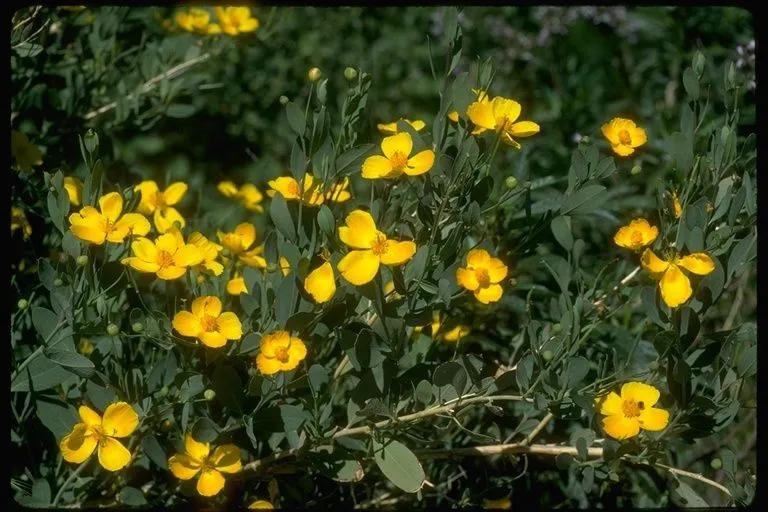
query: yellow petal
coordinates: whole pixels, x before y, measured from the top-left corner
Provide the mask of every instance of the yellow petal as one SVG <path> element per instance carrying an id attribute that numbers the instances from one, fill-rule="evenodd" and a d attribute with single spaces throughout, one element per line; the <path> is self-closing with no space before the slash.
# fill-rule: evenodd
<path id="1" fill-rule="evenodd" d="M 102 427 L 104 434 L 112 437 L 119 438 L 128 436 L 135 431 L 139 423 L 139 419 L 138 415 L 131 405 L 125 402 L 117 402 L 108 406 L 104 413 L 102 421 Z"/>
<path id="2" fill-rule="evenodd" d="M 275 356 L 275 349 L 280 348 L 287 348 L 290 344 L 290 334 L 286 331 L 277 331 L 264 335 L 261 341 L 260 348 L 260 352 L 266 356 L 271 358 Z"/>
<path id="3" fill-rule="evenodd" d="M 618 393 L 611 391 L 603 400 L 600 409 L 600 413 L 604 415 L 624 414 L 622 408 L 623 402 L 622 397 L 617 394 Z"/>
<path id="4" fill-rule="evenodd" d="M 159 265 L 155 262 L 149 262 L 137 257 L 127 257 L 129 258 L 124 258 L 121 262 L 128 265 L 132 268 L 140 272 L 151 273 L 155 273 L 160 269 Z"/>
<path id="5" fill-rule="evenodd" d="M 232 312 L 224 312 L 216 320 L 217 331 L 229 340 L 239 340 L 242 336 L 242 326 L 240 321 L 236 314 Z"/>
<path id="6" fill-rule="evenodd" d="M 366 179 L 378 179 L 383 178 L 391 173 L 393 169 L 392 164 L 388 158 L 380 155 L 374 155 L 366 158 L 362 166 L 361 176 Z"/>
<path id="7" fill-rule="evenodd" d="M 484 249 L 471 249 L 467 254 L 467 263 L 468 267 L 475 268 L 486 268 L 489 266 L 491 258 L 489 253 Z"/>
<path id="8" fill-rule="evenodd" d="M 646 249 L 643 253 L 641 257 L 641 265 L 648 271 L 654 274 L 658 274 L 664 272 L 669 266 L 669 262 L 663 260 L 657 257 L 654 252 L 650 249 Z"/>
<path id="9" fill-rule="evenodd" d="M 97 442 L 94 436 L 90 435 L 90 429 L 85 423 L 80 423 L 75 425 L 72 432 L 61 439 L 59 445 L 62 456 L 65 461 L 75 463 L 82 463 L 92 454 L 96 447 Z"/>
<path id="10" fill-rule="evenodd" d="M 96 228 L 72 223 L 69 230 L 79 239 L 92 244 L 101 245 L 103 244 L 106 238 L 106 234 L 103 230 Z"/>
<path id="11" fill-rule="evenodd" d="M 380 262 L 379 258 L 370 250 L 354 250 L 345 255 L 339 262 L 337 267 L 339 271 L 346 280 L 352 284 L 357 286 L 365 284 L 373 280 L 378 271 Z"/>
<path id="12" fill-rule="evenodd" d="M 416 251 L 416 246 L 414 242 L 410 241 L 395 242 L 390 240 L 386 245 L 386 251 L 380 255 L 381 263 L 388 265 L 400 265 L 406 262 L 412 258 Z"/>
<path id="13" fill-rule="evenodd" d="M 508 268 L 500 259 L 496 258 L 490 258 L 489 261 L 487 268 L 486 266 L 491 283 L 496 284 L 502 281 L 506 277 L 508 272 Z"/>
<path id="14" fill-rule="evenodd" d="M 369 249 L 373 244 L 377 236 L 377 231 L 375 223 L 370 213 L 363 210 L 355 210 L 348 215 L 345 220 L 346 226 L 339 227 L 339 237 L 344 244 L 357 249 Z"/>
<path id="15" fill-rule="evenodd" d="M 634 128 L 629 130 L 631 139 L 631 146 L 634 148 L 644 145 L 647 141 L 647 136 L 645 130 L 639 127 Z"/>
<path id="16" fill-rule="evenodd" d="M 263 500 L 257 500 L 253 502 L 248 506 L 248 509 L 274 509 L 274 506 L 269 501 Z"/>
<path id="17" fill-rule="evenodd" d="M 298 198 L 300 189 L 297 181 L 292 177 L 280 177 L 276 179 L 268 182 L 269 187 L 275 191 L 280 193 L 286 200 Z"/>
<path id="18" fill-rule="evenodd" d="M 315 302 L 322 303 L 329 301 L 334 295 L 336 291 L 335 278 L 332 266 L 329 262 L 326 262 L 308 274 L 304 282 L 304 289 L 311 295 Z"/>
<path id="19" fill-rule="evenodd" d="M 401 132 L 397 134 L 387 137 L 382 140 L 381 147 L 386 158 L 391 160 L 393 155 L 398 152 L 407 157 L 411 154 L 413 144 L 411 136 L 408 132 Z"/>
<path id="20" fill-rule="evenodd" d="M 434 166 L 435 155 L 432 150 L 427 149 L 420 152 L 415 155 L 408 160 L 407 165 L 403 170 L 406 175 L 413 176 L 419 175 L 427 172 Z"/>
<path id="21" fill-rule="evenodd" d="M 512 123 L 517 120 L 521 112 L 521 105 L 516 101 L 502 97 L 496 97 L 491 102 L 491 106 L 495 120 L 496 128 L 500 128 L 503 124 Z M 500 126 L 500 120 L 502 124 Z"/>
<path id="22" fill-rule="evenodd" d="M 227 341 L 226 337 L 220 333 L 215 331 L 205 331 L 198 334 L 198 339 L 206 346 L 212 348 L 220 348 L 226 345 Z"/>
<path id="23" fill-rule="evenodd" d="M 242 470 L 242 466 L 240 456 L 240 451 L 238 447 L 232 444 L 218 446 L 210 458 L 216 470 L 225 473 L 236 473 Z"/>
<path id="24" fill-rule="evenodd" d="M 63 186 L 69 198 L 71 204 L 78 206 L 81 204 L 82 200 L 83 183 L 80 179 L 70 176 L 65 177 L 63 182 Z"/>
<path id="25" fill-rule="evenodd" d="M 167 205 L 174 205 L 180 201 L 183 197 L 187 191 L 188 187 L 185 183 L 181 182 L 175 182 L 166 188 L 163 193 L 163 197 Z"/>
<path id="26" fill-rule="evenodd" d="M 614 414 L 603 418 L 602 422 L 603 428 L 606 434 L 618 440 L 627 439 L 635 436 L 639 433 L 640 425 L 637 418 L 625 416 L 624 414 Z"/>
<path id="27" fill-rule="evenodd" d="M 188 480 L 194 477 L 200 470 L 200 463 L 188 455 L 186 454 L 176 454 L 168 459 L 168 466 L 173 475 L 180 480 Z"/>
<path id="28" fill-rule="evenodd" d="M 381 123 L 377 124 L 378 130 L 383 134 L 393 134 L 397 133 L 397 122 L 385 123 L 387 124 Z"/>
<path id="29" fill-rule="evenodd" d="M 127 466 L 131 460 L 131 453 L 121 442 L 113 438 L 108 437 L 100 441 L 98 449 L 98 458 L 101 466 L 110 471 L 117 471 Z"/>
<path id="30" fill-rule="evenodd" d="M 264 248 L 263 246 L 259 246 L 251 250 L 244 252 L 239 255 L 239 259 L 245 264 L 251 267 L 258 268 L 267 268 L 267 261 L 262 255 Z"/>
<path id="31" fill-rule="evenodd" d="M 639 382 L 628 382 L 623 384 L 621 390 L 621 396 L 622 400 L 632 400 L 636 402 L 643 402 L 643 407 L 651 407 L 658 402 L 660 395 L 659 390 L 653 386 Z"/>
<path id="32" fill-rule="evenodd" d="M 537 123 L 529 121 L 522 121 L 515 123 L 509 128 L 508 133 L 513 136 L 518 137 L 528 137 L 536 134 L 540 132 L 540 127 Z"/>
<path id="33" fill-rule="evenodd" d="M 197 337 L 202 330 L 202 325 L 199 318 L 193 314 L 187 311 L 180 311 L 174 315 L 172 324 L 174 329 L 182 335 L 192 337 Z"/>
<path id="34" fill-rule="evenodd" d="M 422 120 L 413 120 L 413 121 L 406 119 L 405 121 L 417 132 L 421 131 L 426 125 L 426 123 Z"/>
<path id="35" fill-rule="evenodd" d="M 119 218 L 123 208 L 123 200 L 119 193 L 115 192 L 111 192 L 99 198 L 99 206 L 102 214 L 113 223 Z"/>
<path id="36" fill-rule="evenodd" d="M 172 280 L 177 279 L 183 276 L 186 272 L 186 268 L 177 266 L 170 266 L 159 269 L 156 274 L 160 279 L 167 280 Z"/>
<path id="37" fill-rule="evenodd" d="M 664 429 L 668 425 L 669 419 L 669 412 L 662 409 L 646 407 L 641 413 L 638 419 L 641 427 L 646 430 L 653 431 L 659 431 Z"/>
<path id="38" fill-rule="evenodd" d="M 235 230 L 235 234 L 241 239 L 242 248 L 245 249 L 249 248 L 256 240 L 256 235 L 255 226 L 250 223 L 242 223 L 237 226 Z"/>
<path id="39" fill-rule="evenodd" d="M 238 190 L 235 184 L 231 181 L 226 181 L 220 182 L 217 186 L 217 190 L 221 193 L 227 197 L 233 197 L 238 194 Z"/>
<path id="40" fill-rule="evenodd" d="M 458 285 L 463 287 L 471 291 L 475 291 L 479 287 L 479 283 L 476 277 L 476 271 L 461 267 L 456 269 L 456 280 Z"/>
<path id="41" fill-rule="evenodd" d="M 475 298 L 480 302 L 484 304 L 487 304 L 498 301 L 503 295 L 503 290 L 501 286 L 497 284 L 491 284 L 490 286 L 483 288 L 478 288 L 474 293 Z"/>
<path id="42" fill-rule="evenodd" d="M 136 213 L 127 213 L 120 218 L 113 226 L 113 233 L 119 233 L 123 235 L 120 241 L 126 236 L 129 235 L 143 236 L 150 232 L 151 226 L 148 220 L 143 215 Z"/>
<path id="43" fill-rule="evenodd" d="M 256 357 L 256 364 L 259 371 L 261 373 L 264 375 L 272 375 L 280 371 L 281 371 L 281 365 L 279 361 L 273 357 L 269 357 L 261 353 Z"/>
<path id="44" fill-rule="evenodd" d="M 618 135 L 612 123 L 609 122 L 602 125 L 601 130 L 603 134 L 609 142 L 613 145 L 619 144 L 619 140 Z"/>
<path id="45" fill-rule="evenodd" d="M 231 295 L 239 295 L 243 293 L 249 293 L 248 291 L 243 277 L 237 277 L 228 281 L 226 287 L 227 292 Z"/>
<path id="46" fill-rule="evenodd" d="M 176 251 L 173 256 L 173 260 L 176 265 L 182 267 L 189 267 L 201 263 L 204 259 L 204 253 L 197 247 L 191 244 L 187 244 Z"/>
<path id="47" fill-rule="evenodd" d="M 680 266 L 695 274 L 702 275 L 707 275 L 714 271 L 715 267 L 715 263 L 712 258 L 705 253 L 700 252 L 691 254 L 682 258 L 677 259 L 675 263 Z"/>
<path id="48" fill-rule="evenodd" d="M 175 222 L 179 228 L 183 228 L 186 224 L 185 220 L 175 208 L 171 207 L 165 207 L 163 208 L 159 208 L 154 211 L 153 217 L 153 221 L 158 232 L 162 234 L 167 232 L 174 227 Z"/>
<path id="49" fill-rule="evenodd" d="M 199 494 L 207 497 L 216 495 L 221 491 L 225 484 L 225 480 L 223 476 L 219 471 L 212 469 L 204 469 L 201 473 L 196 486 Z"/>
<path id="50" fill-rule="evenodd" d="M 289 262 L 285 257 L 281 256 L 279 259 L 279 262 L 280 270 L 283 276 L 287 276 L 291 271 L 290 263 Z"/>
<path id="51" fill-rule="evenodd" d="M 196 461 L 201 462 L 205 460 L 210 453 L 210 447 L 209 443 L 204 443 L 194 440 L 191 434 L 187 433 L 184 439 L 184 443 L 186 454 Z"/>
<path id="52" fill-rule="evenodd" d="M 290 344 L 288 349 L 289 359 L 287 364 L 291 367 L 285 369 L 289 370 L 295 368 L 300 362 L 304 360 L 307 354 L 307 349 L 305 344 L 300 338 L 291 336 L 290 339 Z"/>
<path id="53" fill-rule="evenodd" d="M 496 125 L 493 109 L 490 103 L 477 101 L 470 104 L 467 109 L 467 116 L 469 119 L 479 130 L 473 131 L 473 134 L 481 133 L 486 130 L 494 130 Z"/>
<path id="54" fill-rule="evenodd" d="M 179 240 L 173 230 L 168 230 L 170 231 L 157 237 L 154 242 L 156 247 L 159 251 L 164 251 L 171 255 L 174 254 L 180 245 Z"/>
<path id="55" fill-rule="evenodd" d="M 680 269 L 677 265 L 671 264 L 664 273 L 659 285 L 661 290 L 661 294 L 664 301 L 671 309 L 679 306 L 688 300 L 692 294 L 692 290 L 689 279 Z"/>
<path id="56" fill-rule="evenodd" d="M 612 146 L 613 151 L 620 156 L 627 156 L 633 153 L 634 149 L 630 146 L 621 144 L 617 144 Z"/>
<path id="57" fill-rule="evenodd" d="M 217 317 L 221 314 L 222 308 L 221 300 L 215 296 L 204 296 L 193 300 L 190 308 L 193 315 L 202 318 L 205 314 L 213 317 Z"/>
<path id="58" fill-rule="evenodd" d="M 146 238 L 139 238 L 131 243 L 131 248 L 135 257 L 147 262 L 156 262 L 158 252 L 152 241 Z"/>
<path id="59" fill-rule="evenodd" d="M 83 405 L 78 408 L 78 413 L 81 419 L 85 425 L 91 428 L 101 426 L 101 416 L 95 411 L 87 406 Z"/>
<path id="60" fill-rule="evenodd" d="M 459 118 L 459 115 L 457 111 L 449 112 L 447 116 L 449 120 L 455 123 L 458 122 Z"/>

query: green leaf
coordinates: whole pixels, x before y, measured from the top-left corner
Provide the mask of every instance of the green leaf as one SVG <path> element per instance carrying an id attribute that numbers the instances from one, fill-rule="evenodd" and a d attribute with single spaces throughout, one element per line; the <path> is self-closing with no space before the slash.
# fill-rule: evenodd
<path id="1" fill-rule="evenodd" d="M 45 478 L 35 479 L 31 489 L 31 499 L 35 505 L 49 506 L 51 502 L 51 490 L 50 485 Z"/>
<path id="2" fill-rule="evenodd" d="M 285 432 L 298 431 L 301 427 L 309 418 L 309 413 L 300 406 L 283 404 L 278 406 L 279 408 L 279 412 Z"/>
<path id="3" fill-rule="evenodd" d="M 161 469 L 166 470 L 168 469 L 167 462 L 167 456 L 160 443 L 155 436 L 150 434 L 143 438 L 141 443 L 145 454 L 146 454 L 151 461 Z"/>
<path id="4" fill-rule="evenodd" d="M 330 208 L 324 204 L 322 204 L 318 212 L 317 219 L 318 225 L 320 228 L 326 235 L 331 236 L 334 234 L 336 226 L 334 216 Z"/>
<path id="5" fill-rule="evenodd" d="M 166 110 L 166 114 L 168 117 L 182 119 L 187 118 L 193 115 L 196 111 L 196 107 L 192 105 L 175 103 L 176 104 L 170 104 Z"/>
<path id="6" fill-rule="evenodd" d="M 79 421 L 77 412 L 73 407 L 57 397 L 46 395 L 38 395 L 35 404 L 36 414 L 42 423 L 54 436 L 57 441 L 70 432 L 75 424 Z"/>
<path id="7" fill-rule="evenodd" d="M 103 411 L 107 406 L 115 401 L 117 397 L 115 392 L 111 389 L 96 384 L 93 380 L 88 380 L 86 387 L 86 394 L 91 403 L 98 409 Z"/>
<path id="8" fill-rule="evenodd" d="M 670 498 L 673 504 L 680 507 L 691 508 L 705 508 L 709 506 L 707 502 L 693 490 L 690 486 L 678 479 L 676 475 L 672 474 L 672 478 L 670 481 L 670 487 L 671 489 Z"/>
<path id="9" fill-rule="evenodd" d="M 614 173 L 616 169 L 615 160 L 611 157 L 605 157 L 600 160 L 593 173 L 592 177 L 596 179 L 603 179 L 608 177 Z"/>
<path id="10" fill-rule="evenodd" d="M 30 391 L 30 382 L 34 391 L 41 391 L 55 387 L 73 377 L 71 373 L 44 356 L 38 356 L 21 372 L 15 377 L 11 383 L 11 392 L 26 392 Z"/>
<path id="11" fill-rule="evenodd" d="M 417 386 L 415 392 L 414 398 L 419 402 L 425 405 L 429 405 L 432 401 L 433 395 L 432 386 L 430 382 L 426 380 L 421 380 Z"/>
<path id="12" fill-rule="evenodd" d="M 48 309 L 42 307 L 34 306 L 32 309 L 32 322 L 35 329 L 42 338 L 44 340 L 49 340 L 56 330 L 60 327 L 58 315 Z"/>
<path id="13" fill-rule="evenodd" d="M 253 332 L 246 335 L 244 339 L 240 343 L 238 350 L 238 354 L 242 354 L 240 355 L 251 353 L 259 347 L 261 339 L 261 335 Z"/>
<path id="14" fill-rule="evenodd" d="M 568 252 L 572 249 L 574 242 L 571 226 L 571 218 L 568 216 L 559 216 L 552 219 L 550 226 L 553 234 L 558 243 Z"/>
<path id="15" fill-rule="evenodd" d="M 201 393 L 205 388 L 203 381 L 203 376 L 199 374 L 193 374 L 184 381 L 180 387 L 179 392 L 179 401 L 185 402 L 191 398 Z"/>
<path id="16" fill-rule="evenodd" d="M 526 391 L 530 386 L 530 380 L 533 374 L 533 370 L 535 365 L 535 359 L 532 354 L 528 354 L 521 359 L 517 364 L 517 368 L 515 375 L 516 380 L 521 391 Z"/>
<path id="17" fill-rule="evenodd" d="M 433 377 L 433 384 L 438 387 L 452 386 L 456 392 L 457 396 L 461 396 L 464 392 L 467 382 L 467 374 L 465 369 L 457 362 L 450 361 L 442 364 L 436 368 Z"/>
<path id="18" fill-rule="evenodd" d="M 296 230 L 295 225 L 285 200 L 281 194 L 276 193 L 271 202 L 270 207 L 270 216 L 277 230 L 287 239 L 293 242 L 296 242 Z"/>
<path id="19" fill-rule="evenodd" d="M 688 95 L 693 101 L 697 101 L 699 97 L 700 91 L 699 85 L 698 78 L 692 68 L 689 67 L 684 70 L 682 79 L 685 90 Z"/>
<path id="20" fill-rule="evenodd" d="M 46 348 L 44 351 L 45 356 L 56 363 L 81 377 L 90 377 L 95 371 L 95 366 L 89 359 L 75 352 L 60 348 Z"/>
<path id="21" fill-rule="evenodd" d="M 300 137 L 304 135 L 306 128 L 306 119 L 303 110 L 291 101 L 286 106 L 286 114 L 289 125 L 294 132 Z"/>
<path id="22" fill-rule="evenodd" d="M 213 373 L 211 385 L 216 394 L 216 398 L 221 404 L 230 409 L 242 413 L 243 385 L 238 374 L 231 366 L 219 365 Z"/>
<path id="23" fill-rule="evenodd" d="M 570 214 L 575 215 L 579 214 L 583 215 L 591 212 L 597 208 L 606 195 L 606 187 L 600 185 L 595 184 L 591 185 L 587 185 L 570 196 L 565 198 L 560 209 L 560 214 L 565 215 Z"/>
<path id="24" fill-rule="evenodd" d="M 563 375 L 562 383 L 565 389 L 571 389 L 581 382 L 586 376 L 589 371 L 589 361 L 583 357 L 579 356 L 567 361 Z"/>
<path id="25" fill-rule="evenodd" d="M 320 364 L 313 364 L 307 372 L 310 386 L 314 395 L 318 395 L 324 385 L 328 383 L 330 378 L 328 370 Z"/>
<path id="26" fill-rule="evenodd" d="M 219 431 L 219 428 L 213 421 L 206 417 L 200 417 L 194 424 L 191 431 L 192 436 L 196 441 L 204 443 L 210 443 L 214 441 L 218 435 Z"/>
<path id="27" fill-rule="evenodd" d="M 757 247 L 756 238 L 753 232 L 752 232 L 736 244 L 732 250 L 727 262 L 727 272 L 728 280 L 742 271 L 745 264 L 749 262 L 756 257 Z"/>
<path id="28" fill-rule="evenodd" d="M 404 277 L 406 284 L 410 284 L 413 281 L 418 279 L 422 274 L 426 266 L 429 250 L 428 245 L 424 245 L 418 249 L 411 261 L 407 263 L 405 268 Z"/>
<path id="29" fill-rule="evenodd" d="M 291 316 L 295 307 L 295 303 L 299 293 L 297 288 L 295 279 L 293 274 L 283 278 L 276 292 L 276 296 L 274 306 L 275 319 L 280 326 L 285 326 L 288 320 Z"/>
<path id="30" fill-rule="evenodd" d="M 401 443 L 395 440 L 385 440 L 383 445 L 374 438 L 373 443 L 374 458 L 377 465 L 382 472 L 395 486 L 408 493 L 414 493 L 421 489 L 425 479 L 425 474 L 422 467 L 414 453 Z"/>
<path id="31" fill-rule="evenodd" d="M 133 487 L 127 486 L 123 487 L 118 495 L 119 502 L 131 507 L 142 506 L 148 503 L 142 491 Z"/>
<path id="32" fill-rule="evenodd" d="M 375 148 L 375 144 L 363 144 L 346 151 L 337 157 L 335 164 L 337 173 L 342 176 L 361 171 L 363 158 Z"/>

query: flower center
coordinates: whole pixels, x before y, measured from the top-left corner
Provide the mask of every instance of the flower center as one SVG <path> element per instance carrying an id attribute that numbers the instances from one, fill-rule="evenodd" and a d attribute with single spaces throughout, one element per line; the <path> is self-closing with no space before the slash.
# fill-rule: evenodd
<path id="1" fill-rule="evenodd" d="M 631 240 L 632 244 L 637 245 L 642 245 L 643 241 L 643 236 L 641 232 L 639 231 L 633 231 L 631 235 Z"/>
<path id="2" fill-rule="evenodd" d="M 388 242 L 387 238 L 382 234 L 378 234 L 376 240 L 372 243 L 371 250 L 376 256 L 380 256 L 386 253 L 388 249 Z"/>
<path id="3" fill-rule="evenodd" d="M 403 152 L 399 151 L 395 151 L 390 158 L 390 160 L 393 170 L 398 172 L 403 170 L 407 165 L 408 161 L 408 157 Z"/>
<path id="4" fill-rule="evenodd" d="M 630 417 L 636 417 L 640 416 L 641 412 L 644 408 L 644 401 L 624 400 L 622 404 L 622 410 L 625 416 Z"/>
<path id="5" fill-rule="evenodd" d="M 294 181 L 289 183 L 288 184 L 287 188 L 289 193 L 294 196 L 298 196 L 300 191 L 299 190 L 299 186 L 297 182 Z"/>
<path id="6" fill-rule="evenodd" d="M 620 129 L 618 136 L 621 143 L 627 145 L 631 144 L 631 137 L 627 129 L 622 129 L 621 131 Z"/>
<path id="7" fill-rule="evenodd" d="M 282 363 L 287 363 L 289 360 L 289 352 L 287 347 L 280 347 L 276 349 L 275 350 L 275 358 L 279 360 Z"/>
<path id="8" fill-rule="evenodd" d="M 174 264 L 173 255 L 168 252 L 164 250 L 160 250 L 157 255 L 157 264 L 162 268 L 170 266 Z"/>
<path id="9" fill-rule="evenodd" d="M 210 315 L 204 315 L 201 321 L 202 326 L 204 331 L 209 332 L 215 331 L 217 326 L 217 318 Z"/>
<path id="10" fill-rule="evenodd" d="M 482 269 L 475 269 L 476 278 L 481 288 L 487 288 L 491 283 L 490 277 L 487 269 L 482 268 Z"/>
<path id="11" fill-rule="evenodd" d="M 114 226 L 113 222 L 105 217 L 104 220 L 104 229 L 105 233 L 109 233 L 113 230 L 113 226 Z"/>

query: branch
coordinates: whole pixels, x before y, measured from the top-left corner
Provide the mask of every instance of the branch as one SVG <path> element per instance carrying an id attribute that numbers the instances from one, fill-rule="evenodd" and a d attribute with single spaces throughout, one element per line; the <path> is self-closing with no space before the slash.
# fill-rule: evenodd
<path id="1" fill-rule="evenodd" d="M 167 78 L 172 79 L 179 75 L 187 69 L 193 66 L 206 61 L 211 57 L 211 53 L 208 52 L 195 58 L 180 64 L 170 69 L 159 75 L 152 78 L 139 87 L 136 92 L 128 94 L 123 100 L 129 101 L 137 97 L 138 95 L 146 93 L 153 89 L 158 83 Z M 89 120 L 116 108 L 119 102 L 115 101 L 89 112 L 84 117 L 85 120 Z"/>

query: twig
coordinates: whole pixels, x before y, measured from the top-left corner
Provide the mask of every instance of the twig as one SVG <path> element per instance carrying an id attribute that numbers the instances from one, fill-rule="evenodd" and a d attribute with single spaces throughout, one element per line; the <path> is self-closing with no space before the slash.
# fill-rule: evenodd
<path id="1" fill-rule="evenodd" d="M 206 61 L 211 57 L 211 53 L 207 52 L 195 58 L 180 64 L 170 69 L 159 75 L 152 78 L 139 87 L 136 92 L 128 94 L 123 100 L 129 101 L 141 94 L 147 93 L 155 87 L 158 83 L 167 78 L 170 79 L 174 78 L 190 67 Z M 119 102 L 115 101 L 89 112 L 84 116 L 85 120 L 90 120 L 117 107 Z"/>
<path id="2" fill-rule="evenodd" d="M 659 463 L 655 463 L 655 466 L 666 470 L 669 472 L 677 475 L 686 476 L 690 478 L 695 479 L 707 484 L 720 490 L 726 494 L 730 497 L 732 496 L 729 490 L 724 486 L 712 480 L 707 478 L 700 474 L 687 471 L 672 467 Z"/>
<path id="3" fill-rule="evenodd" d="M 620 281 L 617 285 L 613 287 L 612 292 L 616 292 L 620 286 L 626 285 L 630 281 L 638 274 L 642 267 L 638 266 Z M 597 306 L 607 297 L 607 293 L 603 293 L 593 304 L 593 306 Z"/>
<path id="4" fill-rule="evenodd" d="M 529 445 L 534 439 L 545 427 L 554 417 L 550 411 L 539 423 L 531 432 L 521 444 Z"/>

